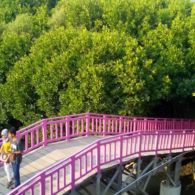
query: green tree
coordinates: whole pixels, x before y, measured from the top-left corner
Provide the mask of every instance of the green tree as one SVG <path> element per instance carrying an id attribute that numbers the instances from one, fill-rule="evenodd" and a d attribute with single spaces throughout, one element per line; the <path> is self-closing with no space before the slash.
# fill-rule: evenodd
<path id="1" fill-rule="evenodd" d="M 133 115 L 153 115 L 158 114 L 162 116 L 168 113 L 169 116 L 193 116 L 195 103 L 191 95 L 195 85 L 195 7 L 193 2 L 189 0 L 95 0 L 57 0 L 53 1 L 47 0 L 2 0 L 0 6 L 0 123 L 4 123 L 11 118 L 19 119 L 26 124 L 38 119 L 43 111 L 49 116 L 89 111 L 115 113 Z"/>

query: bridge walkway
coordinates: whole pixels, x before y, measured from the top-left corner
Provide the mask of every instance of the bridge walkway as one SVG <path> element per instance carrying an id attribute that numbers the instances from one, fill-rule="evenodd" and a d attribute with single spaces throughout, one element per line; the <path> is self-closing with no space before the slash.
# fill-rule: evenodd
<path id="1" fill-rule="evenodd" d="M 24 154 L 23 160 L 21 166 L 21 180 L 22 184 L 24 182 L 33 176 L 37 173 L 55 163 L 56 162 L 68 157 L 84 148 L 87 145 L 101 138 L 101 136 L 91 136 L 87 137 L 81 137 L 73 139 L 69 141 L 63 141 L 49 144 L 47 147 L 41 147 L 25 155 Z M 6 183 L 6 180 L 5 173 L 2 166 L 1 166 L 0 171 L 0 195 L 4 195 L 8 193 L 10 191 L 5 187 Z"/>

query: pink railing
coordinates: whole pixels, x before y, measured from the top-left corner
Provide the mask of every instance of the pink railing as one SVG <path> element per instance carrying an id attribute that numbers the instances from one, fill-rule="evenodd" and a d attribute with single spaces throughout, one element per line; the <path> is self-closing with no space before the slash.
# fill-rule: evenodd
<path id="1" fill-rule="evenodd" d="M 11 192 L 10 191 L 9 195 L 40 194 L 55 194 L 68 191 L 73 188 L 79 183 L 88 177 L 101 171 L 101 169 L 118 164 L 122 164 L 123 162 L 140 156 L 149 155 L 153 155 L 165 153 L 167 154 L 177 152 L 182 152 L 186 150 L 190 150 L 194 149 L 195 145 L 195 131 L 191 130 L 177 130 L 173 131 L 140 131 L 129 133 L 119 135 L 105 138 L 97 141 L 88 146 L 84 149 L 77 153 L 55 164 L 43 171 L 39 173 L 29 180 Z"/>
<path id="2" fill-rule="evenodd" d="M 64 140 L 68 140 L 75 137 L 93 135 L 121 135 L 104 139 L 95 143 L 73 156 L 58 163 L 39 174 L 29 181 L 21 185 L 19 192 L 23 194 L 29 190 L 35 195 L 39 189 L 41 194 L 54 194 L 62 190 L 67 190 L 72 188 L 81 180 L 89 174 L 93 174 L 100 170 L 103 165 L 106 165 L 112 162 L 122 162 L 125 157 L 132 157 L 135 153 L 140 155 L 144 152 L 158 152 L 166 149 L 171 152 L 174 146 L 185 148 L 185 145 L 193 143 L 191 139 L 190 143 L 186 141 L 190 138 L 187 134 L 193 134 L 192 138 L 194 142 L 194 132 L 191 130 L 195 128 L 195 120 L 173 119 L 154 118 L 134 117 L 90 113 L 80 114 L 44 119 L 18 131 L 18 137 L 23 137 L 25 140 L 25 148 L 24 153 L 27 153 L 41 146 L 45 146 L 49 143 Z M 137 146 L 141 139 L 145 145 L 138 149 Z M 190 129 L 189 131 L 179 131 L 177 130 Z M 123 145 L 126 141 L 131 145 Z M 45 193 L 46 189 L 50 189 L 50 192 Z M 181 141 L 182 136 L 182 143 L 176 142 L 179 140 Z M 154 142 L 159 145 L 150 144 Z M 16 193 L 15 189 L 11 194 Z M 122 150 L 123 146 L 125 149 Z"/>
<path id="3" fill-rule="evenodd" d="M 78 114 L 66 116 L 44 119 L 33 124 L 18 131 L 17 134 L 18 137 L 23 137 L 25 141 L 25 148 L 24 152 L 25 154 L 41 146 L 45 146 L 49 143 L 58 141 L 63 140 L 68 140 L 75 137 L 89 135 L 113 135 L 138 131 L 139 130 L 145 131 L 168 130 L 191 129 L 195 129 L 195 120 L 189 119 L 188 120 L 184 119 L 153 118 L 137 117 L 132 117 L 113 115 L 104 114 L 88 113 Z M 0 138 L 0 145 L 2 144 L 2 140 Z"/>

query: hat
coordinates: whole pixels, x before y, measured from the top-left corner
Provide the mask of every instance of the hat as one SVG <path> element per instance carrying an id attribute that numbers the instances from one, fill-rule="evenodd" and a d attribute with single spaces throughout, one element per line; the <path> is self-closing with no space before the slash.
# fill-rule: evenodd
<path id="1" fill-rule="evenodd" d="M 8 137 L 8 129 L 3 129 L 1 132 L 1 136 Z"/>

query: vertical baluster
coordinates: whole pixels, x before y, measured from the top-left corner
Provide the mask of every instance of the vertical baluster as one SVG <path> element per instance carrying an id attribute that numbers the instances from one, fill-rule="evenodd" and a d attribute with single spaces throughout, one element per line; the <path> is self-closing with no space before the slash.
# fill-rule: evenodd
<path id="1" fill-rule="evenodd" d="M 156 156 L 158 154 L 159 144 L 159 132 L 157 131 L 155 132 L 156 142 L 154 150 L 155 149 Z"/>
<path id="2" fill-rule="evenodd" d="M 109 148 L 109 160 L 110 162 L 112 158 L 111 157 L 111 143 L 108 144 Z"/>
<path id="3" fill-rule="evenodd" d="M 170 151 L 169 149 L 171 155 L 172 152 L 173 144 L 173 142 L 172 144 L 173 138 L 173 133 L 174 132 L 170 131 L 170 146 L 169 144 Z"/>
<path id="4" fill-rule="evenodd" d="M 66 139 L 69 140 L 70 138 L 70 118 L 68 117 L 66 117 Z"/>
<path id="5" fill-rule="evenodd" d="M 79 132 L 80 121 L 81 120 L 77 119 L 76 124 L 76 132 L 74 134 Z"/>
<path id="6" fill-rule="evenodd" d="M 86 136 L 89 136 L 90 134 L 90 117 L 89 113 L 87 113 L 85 119 L 86 117 L 86 123 L 85 121 L 86 124 L 86 128 L 85 130 L 86 134 L 85 132 Z M 84 132 L 83 131 L 83 133 L 84 133 Z"/>
<path id="7" fill-rule="evenodd" d="M 39 145 L 40 143 L 39 132 L 39 128 L 37 128 L 36 131 L 36 145 Z"/>
<path id="8" fill-rule="evenodd" d="M 161 144 L 163 136 L 163 133 L 162 135 L 160 131 L 157 135 L 158 135 L 158 147 L 159 151 L 161 148 Z"/>
<path id="9" fill-rule="evenodd" d="M 77 160 L 79 160 L 79 167 L 80 171 L 79 169 L 80 178 L 82 175 L 82 157 L 81 157 Z"/>
<path id="10" fill-rule="evenodd" d="M 55 126 L 55 128 L 56 140 L 60 140 L 59 139 L 58 132 L 59 134 L 58 129 L 58 123 L 56 123 Z"/>
<path id="11" fill-rule="evenodd" d="M 103 136 L 107 135 L 106 134 L 106 115 L 103 115 Z"/>
<path id="12" fill-rule="evenodd" d="M 26 132 L 25 135 L 25 149 L 27 153 L 28 150 L 28 132 Z"/>
<path id="13" fill-rule="evenodd" d="M 126 140 L 126 155 L 129 155 L 129 142 L 130 142 L 128 137 Z"/>
<path id="14" fill-rule="evenodd" d="M 103 157 L 104 161 L 102 163 L 108 162 L 107 161 L 107 155 L 106 144 L 103 145 L 104 153 L 104 159 Z M 100 147 L 100 149 L 101 149 L 101 148 Z M 100 162 L 101 162 L 101 161 L 100 160 Z"/>
<path id="15" fill-rule="evenodd" d="M 165 134 L 163 134 L 162 147 L 162 149 L 165 148 L 167 149 L 170 148 L 170 142 L 171 138 L 170 140 L 171 136 L 169 133 L 169 135 Z"/>
<path id="16" fill-rule="evenodd" d="M 97 173 L 100 173 L 100 169 L 101 165 L 100 167 L 101 162 L 99 161 L 101 161 L 100 157 L 101 159 L 100 152 L 100 143 L 98 140 L 97 145 Z"/>
<path id="17" fill-rule="evenodd" d="M 135 118 L 133 118 L 133 131 L 134 131 L 138 130 L 136 129 L 137 123 L 137 119 Z"/>
<path id="18" fill-rule="evenodd" d="M 75 185 L 75 158 L 73 155 L 71 158 L 71 188 L 74 189 Z"/>
<path id="19" fill-rule="evenodd" d="M 114 131 L 114 119 L 112 117 L 111 121 L 112 119 L 112 134 Z"/>
<path id="20" fill-rule="evenodd" d="M 88 164 L 87 157 L 87 153 L 83 156 L 85 156 L 85 173 L 87 173 L 87 162 Z"/>
<path id="21" fill-rule="evenodd" d="M 45 173 L 41 173 L 41 193 L 39 194 L 43 195 L 46 194 L 45 183 Z"/>
<path id="22" fill-rule="evenodd" d="M 114 133 L 119 133 L 118 122 L 118 118 L 115 118 L 115 126 L 113 134 Z"/>
<path id="23" fill-rule="evenodd" d="M 110 118 L 105 119 L 107 120 L 107 131 L 109 135 L 111 131 L 111 129 L 110 124 L 111 126 L 110 119 Z"/>
<path id="24" fill-rule="evenodd" d="M 73 119 L 72 122 L 72 130 L 71 135 L 73 131 L 74 132 L 76 131 L 75 125 L 75 121 L 77 120 Z M 74 134 L 74 133 L 73 133 L 73 134 Z"/>
<path id="25" fill-rule="evenodd" d="M 91 152 L 91 168 L 93 169 L 94 168 L 93 163 L 93 149 Z"/>
<path id="26" fill-rule="evenodd" d="M 42 137 L 43 145 L 46 146 L 47 146 L 48 142 L 47 135 L 47 121 L 48 120 L 44 119 L 42 121 Z"/>
<path id="27" fill-rule="evenodd" d="M 35 147 L 34 146 L 34 131 L 35 130 L 31 131 L 30 135 L 32 136 L 30 136 L 31 140 L 31 148 Z"/>
<path id="28" fill-rule="evenodd" d="M 120 139 L 120 163 L 122 166 L 123 154 L 123 136 L 121 134 Z"/>
<path id="29" fill-rule="evenodd" d="M 104 133 L 102 131 L 102 118 L 99 118 L 99 130 L 100 134 Z"/>
<path id="30" fill-rule="evenodd" d="M 148 131 L 147 126 L 147 118 L 144 118 L 143 121 L 143 127 L 142 127 L 144 131 Z"/>
<path id="31" fill-rule="evenodd" d="M 138 151 L 139 157 L 141 157 L 142 151 L 141 152 L 142 142 L 142 135 L 140 131 L 139 134 L 138 132 L 139 137 L 136 137 L 139 139 L 137 143 L 139 143 L 138 147 Z M 137 147 L 136 144 L 135 147 Z M 136 150 L 137 152 L 137 149 Z"/>
<path id="32" fill-rule="evenodd" d="M 50 189 L 51 195 L 53 194 L 53 175 L 51 173 L 50 180 Z"/>
<path id="33" fill-rule="evenodd" d="M 59 177 L 60 174 L 58 169 L 57 174 L 57 191 L 59 191 L 60 187 L 60 177 L 59 179 L 60 175 Z"/>
<path id="34" fill-rule="evenodd" d="M 64 167 L 64 188 L 67 184 L 66 175 L 66 167 Z"/>
<path id="35" fill-rule="evenodd" d="M 34 185 L 31 189 L 31 195 L 34 195 Z"/>
<path id="36" fill-rule="evenodd" d="M 63 122 L 60 122 L 60 138 L 61 138 L 65 137 L 63 135 Z"/>
<path id="37" fill-rule="evenodd" d="M 50 139 L 52 142 L 53 138 L 53 126 L 54 125 L 50 124 Z"/>
<path id="38" fill-rule="evenodd" d="M 79 130 L 78 134 L 84 132 L 84 128 L 83 119 L 80 119 L 80 123 Z"/>
<path id="39" fill-rule="evenodd" d="M 117 142 L 115 142 L 114 145 L 114 157 L 116 160 L 116 146 Z"/>
<path id="40" fill-rule="evenodd" d="M 95 118 L 95 123 L 96 129 L 96 133 L 99 134 L 98 127 L 98 120 L 99 119 Z"/>
<path id="41" fill-rule="evenodd" d="M 156 136 L 155 138 L 155 133 L 156 132 L 152 133 L 151 138 L 152 139 L 151 142 L 151 150 L 155 151 L 154 150 L 155 140 Z"/>
<path id="42" fill-rule="evenodd" d="M 122 126 L 124 128 L 124 124 L 122 124 L 123 120 L 123 118 L 121 116 L 119 119 L 119 133 L 122 133 Z M 123 130 L 124 130 L 125 129 L 123 129 Z"/>
<path id="43" fill-rule="evenodd" d="M 127 143 L 131 146 L 128 147 L 129 151 L 128 155 L 129 154 L 130 156 L 133 152 L 133 141 L 132 143 L 133 140 L 132 139 L 134 138 L 130 137 L 128 141 L 130 143 Z"/>
<path id="44" fill-rule="evenodd" d="M 92 120 L 92 129 L 93 135 L 95 133 L 94 124 L 94 118 L 90 119 Z"/>

